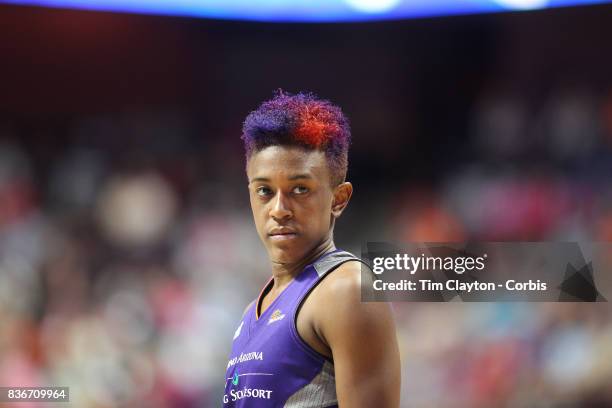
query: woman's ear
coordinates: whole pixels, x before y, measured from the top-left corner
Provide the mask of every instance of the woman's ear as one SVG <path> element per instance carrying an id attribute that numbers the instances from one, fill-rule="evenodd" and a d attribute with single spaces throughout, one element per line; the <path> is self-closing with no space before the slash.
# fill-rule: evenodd
<path id="1" fill-rule="evenodd" d="M 334 197 L 332 205 L 332 215 L 336 218 L 340 217 L 340 216 L 346 207 L 352 195 L 353 189 L 351 182 L 343 182 L 337 186 L 334 190 Z"/>

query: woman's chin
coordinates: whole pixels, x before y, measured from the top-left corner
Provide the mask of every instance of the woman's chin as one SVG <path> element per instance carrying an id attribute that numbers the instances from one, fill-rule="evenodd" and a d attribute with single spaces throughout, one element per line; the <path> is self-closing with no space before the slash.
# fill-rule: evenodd
<path id="1" fill-rule="evenodd" d="M 284 248 L 274 247 L 269 252 L 269 257 L 271 262 L 275 264 L 293 264 L 299 262 L 304 256 L 303 252 L 298 251 L 294 248 Z"/>

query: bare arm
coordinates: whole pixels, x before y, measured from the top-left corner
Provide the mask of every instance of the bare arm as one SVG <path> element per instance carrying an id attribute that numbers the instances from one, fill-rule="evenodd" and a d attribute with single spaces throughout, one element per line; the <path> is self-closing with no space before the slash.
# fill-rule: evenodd
<path id="1" fill-rule="evenodd" d="M 359 262 L 346 262 L 322 282 L 321 301 L 318 306 L 315 330 L 321 338 L 330 348 L 332 352 L 335 370 L 337 396 L 340 407 L 361 408 L 359 407 L 395 408 L 399 407 L 400 397 L 400 362 L 395 327 L 390 307 L 387 303 L 361 303 L 361 271 Z"/>

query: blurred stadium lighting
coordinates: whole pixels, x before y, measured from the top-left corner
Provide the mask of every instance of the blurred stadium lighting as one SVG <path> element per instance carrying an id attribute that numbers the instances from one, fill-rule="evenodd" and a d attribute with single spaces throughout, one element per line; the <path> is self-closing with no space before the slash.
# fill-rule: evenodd
<path id="1" fill-rule="evenodd" d="M 447 15 L 499 12 L 515 10 L 607 3 L 611 0 L 421 0 L 260 0 L 256 1 L 246 0 L 183 0 L 179 1 L 167 0 L 0 0 L 0 3 L 105 11 L 199 17 L 217 19 L 262 21 L 267 22 L 340 22 L 401 19 Z"/>
<path id="2" fill-rule="evenodd" d="M 379 13 L 388 11 L 392 9 L 398 5 L 402 0 L 345 0 L 347 4 L 348 4 L 355 9 L 367 13 Z"/>
<path id="3" fill-rule="evenodd" d="M 495 0 L 502 6 L 511 9 L 534 9 L 546 7 L 548 0 Z"/>

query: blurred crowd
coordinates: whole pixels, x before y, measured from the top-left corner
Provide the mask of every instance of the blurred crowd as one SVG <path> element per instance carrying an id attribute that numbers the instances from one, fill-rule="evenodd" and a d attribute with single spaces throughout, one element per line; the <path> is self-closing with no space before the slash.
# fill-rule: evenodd
<path id="1" fill-rule="evenodd" d="M 72 119 L 62 126 L 62 139 L 8 121 L 0 126 L 0 386 L 70 386 L 71 407 L 219 407 L 232 334 L 245 306 L 255 297 L 269 275 L 268 261 L 252 224 L 239 134 L 205 135 L 188 114 L 177 112 L 129 113 Z M 430 152 L 439 177 L 420 184 L 399 171 L 378 179 L 349 177 L 357 187 L 352 204 L 336 229 L 336 245 L 359 254 L 362 241 L 385 240 L 431 242 L 475 240 L 612 241 L 612 94 L 588 88 L 558 88 L 536 103 L 509 92 L 490 89 L 474 103 L 467 134 L 452 161 Z M 402 362 L 402 407 L 612 407 L 612 310 L 607 304 L 541 303 L 395 303 Z M 354 128 L 352 172 L 363 175 L 369 163 L 382 159 L 367 154 L 367 135 Z M 394 166 L 410 173 L 391 142 L 376 149 Z M 3 406 L 37 406 L 24 403 Z"/>

